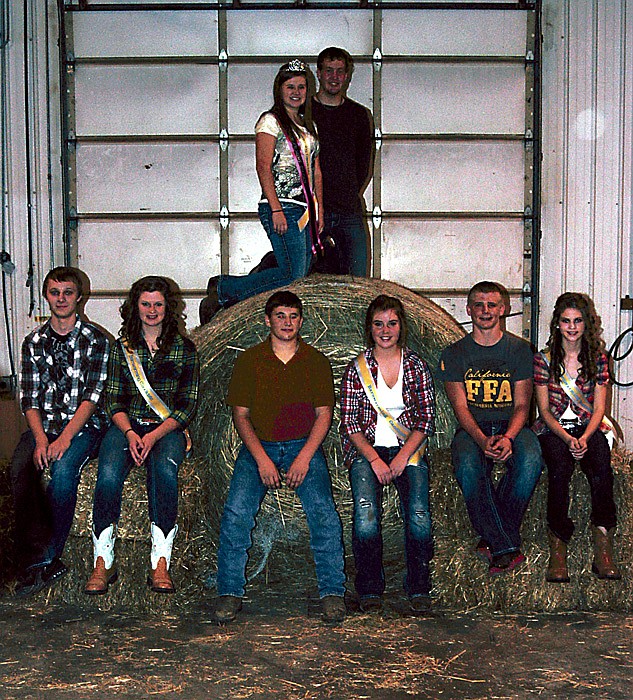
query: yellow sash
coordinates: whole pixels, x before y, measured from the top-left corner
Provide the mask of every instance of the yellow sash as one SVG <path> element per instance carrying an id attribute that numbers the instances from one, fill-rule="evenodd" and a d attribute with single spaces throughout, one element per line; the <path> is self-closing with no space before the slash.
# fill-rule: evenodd
<path id="1" fill-rule="evenodd" d="M 565 369 L 560 379 L 560 386 L 573 404 L 581 408 L 588 413 L 593 414 L 593 406 L 579 389 L 576 383 L 571 377 Z M 617 440 L 617 432 L 611 420 L 604 414 L 599 427 L 607 439 L 611 448 Z M 548 349 L 542 353 L 549 368 L 552 355 Z"/>
<path id="2" fill-rule="evenodd" d="M 126 360 L 136 386 L 143 398 L 153 411 L 164 421 L 171 415 L 171 411 L 151 386 L 145 374 L 139 357 L 137 351 L 129 347 L 122 338 L 120 341 L 125 353 Z M 186 452 L 191 451 L 192 443 L 189 431 L 185 428 L 184 433 L 186 440 Z"/>
<path id="3" fill-rule="evenodd" d="M 377 389 L 366 360 L 364 353 L 360 353 L 354 362 L 355 367 L 369 401 L 377 412 L 385 419 L 392 430 L 404 443 L 412 431 L 400 423 L 385 409 L 378 403 L 378 394 Z M 416 466 L 420 465 L 424 456 L 427 440 L 426 435 L 420 446 L 411 456 L 407 463 Z"/>

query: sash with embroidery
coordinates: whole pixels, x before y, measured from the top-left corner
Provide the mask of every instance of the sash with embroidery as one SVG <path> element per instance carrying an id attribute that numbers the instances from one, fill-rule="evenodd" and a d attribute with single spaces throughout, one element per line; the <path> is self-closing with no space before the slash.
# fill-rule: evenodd
<path id="1" fill-rule="evenodd" d="M 560 379 L 560 385 L 564 392 L 574 405 L 591 414 L 593 413 L 593 406 L 579 389 L 576 383 L 571 377 L 565 369 Z M 604 415 L 599 427 L 607 439 L 611 448 L 617 439 L 616 429 L 610 419 Z M 548 367 L 550 367 L 551 355 L 550 351 L 546 350 L 541 353 L 544 358 Z"/>
<path id="2" fill-rule="evenodd" d="M 366 394 L 373 407 L 387 422 L 392 431 L 404 442 L 409 436 L 412 431 L 399 422 L 385 409 L 380 404 L 378 400 L 378 391 L 365 357 L 364 353 L 360 353 L 354 362 L 356 370 Z M 427 437 L 425 436 L 420 446 L 411 456 L 408 461 L 408 464 L 416 466 L 420 465 L 425 452 L 427 441 Z"/>
<path id="3" fill-rule="evenodd" d="M 305 158 L 310 159 L 309 145 L 304 142 L 304 138 L 300 136 L 304 149 L 301 148 L 294 133 L 287 134 L 279 122 L 280 128 L 283 132 L 294 160 L 298 172 L 307 206 L 306 210 L 298 221 L 298 226 L 300 230 L 304 229 L 307 224 L 310 228 L 312 251 L 314 256 L 317 252 L 317 246 L 322 253 L 323 247 L 318 230 L 317 223 L 318 212 L 312 185 L 311 170 Z"/>
<path id="4" fill-rule="evenodd" d="M 171 411 L 151 386 L 145 374 L 140 359 L 136 350 L 130 348 L 122 338 L 120 342 L 123 348 L 127 363 L 136 386 L 143 398 L 150 407 L 163 421 L 171 415 Z M 186 451 L 190 452 L 192 444 L 189 431 L 185 428 L 184 433 L 186 440 Z"/>

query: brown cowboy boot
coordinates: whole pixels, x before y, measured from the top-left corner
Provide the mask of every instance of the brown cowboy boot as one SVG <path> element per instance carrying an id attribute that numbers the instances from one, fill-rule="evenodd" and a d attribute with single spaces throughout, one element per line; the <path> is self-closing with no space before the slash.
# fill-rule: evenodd
<path id="1" fill-rule="evenodd" d="M 175 587 L 169 574 L 169 569 L 173 544 L 174 539 L 178 529 L 177 525 L 165 536 L 161 529 L 155 523 L 151 523 L 151 537 L 152 541 L 151 560 L 151 572 L 148 578 L 148 584 L 152 591 L 160 593 L 175 593 Z"/>
<path id="2" fill-rule="evenodd" d="M 566 583 L 570 581 L 567 566 L 567 543 L 558 538 L 555 534 L 548 530 L 548 537 L 550 549 L 550 557 L 546 575 L 546 581 L 557 583 Z"/>
<path id="3" fill-rule="evenodd" d="M 162 593 L 175 593 L 175 588 L 167 568 L 167 562 L 165 557 L 160 557 L 158 561 L 155 569 L 152 569 L 148 583 L 150 586 L 152 591 Z"/>
<path id="4" fill-rule="evenodd" d="M 598 579 L 621 580 L 621 574 L 613 559 L 612 542 L 613 529 L 608 532 L 602 527 L 592 526 L 592 532 L 594 544 L 594 559 L 592 565 L 592 571 Z"/>
<path id="5" fill-rule="evenodd" d="M 93 531 L 92 536 L 94 548 L 94 568 L 93 572 L 85 586 L 84 591 L 87 595 L 101 595 L 107 593 L 109 585 L 117 580 L 118 575 L 114 561 L 115 525 L 113 524 L 102 531 L 98 538 Z"/>
<path id="6" fill-rule="evenodd" d="M 109 569 L 105 567 L 104 557 L 98 556 L 92 574 L 85 585 L 84 592 L 88 595 L 101 595 L 107 593 L 109 585 L 115 582 L 118 577 L 118 573 L 114 565 Z"/>

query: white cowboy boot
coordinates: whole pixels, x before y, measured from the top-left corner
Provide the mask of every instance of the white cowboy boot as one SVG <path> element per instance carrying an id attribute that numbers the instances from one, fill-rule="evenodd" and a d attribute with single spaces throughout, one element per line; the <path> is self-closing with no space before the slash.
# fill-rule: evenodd
<path id="1" fill-rule="evenodd" d="M 118 574 L 114 561 L 114 550 L 116 529 L 114 524 L 112 524 L 102 531 L 98 538 L 97 538 L 93 530 L 92 535 L 94 550 L 94 570 L 85 587 L 84 592 L 89 595 L 99 595 L 107 593 L 109 585 L 117 580 Z"/>
<path id="2" fill-rule="evenodd" d="M 151 574 L 148 578 L 148 584 L 154 592 L 165 593 L 175 593 L 175 588 L 168 572 L 169 570 L 174 539 L 178 530 L 177 524 L 165 537 L 162 531 L 155 523 L 151 523 L 151 537 L 152 541 L 151 558 Z"/>

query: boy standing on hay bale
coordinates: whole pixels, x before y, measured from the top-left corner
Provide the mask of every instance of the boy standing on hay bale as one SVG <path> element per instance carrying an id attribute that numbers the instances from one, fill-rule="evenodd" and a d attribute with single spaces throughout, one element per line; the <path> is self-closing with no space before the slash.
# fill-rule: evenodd
<path id="1" fill-rule="evenodd" d="M 78 316 L 78 308 L 83 292 L 82 278 L 78 270 L 68 267 L 56 267 L 44 279 L 42 293 L 50 307 L 51 319 L 27 336 L 22 344 L 21 385 L 21 407 L 29 428 L 21 437 L 12 459 L 11 476 L 15 508 L 15 544 L 19 568 L 17 594 L 24 596 L 33 594 L 57 582 L 68 571 L 60 558 L 73 521 L 81 469 L 96 454 L 107 420 L 101 404 L 107 373 L 109 343 L 104 334 Z M 50 467 L 50 480 L 45 499 L 41 490 L 41 472 Z"/>
<path id="2" fill-rule="evenodd" d="M 522 519 L 542 469 L 540 446 L 533 432 L 526 427 L 532 392 L 532 352 L 528 343 L 503 331 L 499 322 L 505 311 L 501 287 L 494 282 L 479 282 L 468 293 L 467 312 L 473 323 L 473 332 L 445 349 L 440 360 L 440 375 L 460 426 L 455 434 L 451 448 L 456 477 L 464 496 L 471 522 L 480 539 L 475 552 L 489 564 L 489 575 L 494 576 L 513 570 L 526 560 L 521 551 L 520 527 Z M 497 486 L 492 479 L 493 462 L 503 462 L 507 470 Z"/>
<path id="3" fill-rule="evenodd" d="M 221 522 L 218 556 L 216 619 L 220 624 L 234 620 L 242 605 L 246 581 L 245 572 L 255 519 L 268 489 L 279 489 L 283 482 L 297 493 L 307 517 L 322 606 L 322 617 L 325 622 L 338 623 L 345 619 L 344 586 L 345 578 L 341 523 L 334 504 L 328 468 L 321 446 L 331 424 L 334 401 L 332 371 L 327 358 L 300 338 L 299 333 L 303 322 L 301 300 L 290 291 L 278 291 L 269 298 L 265 307 L 265 321 L 270 330 L 269 338 L 244 352 L 236 361 L 226 402 L 232 407 L 234 424 L 243 442 L 237 457 Z"/>

